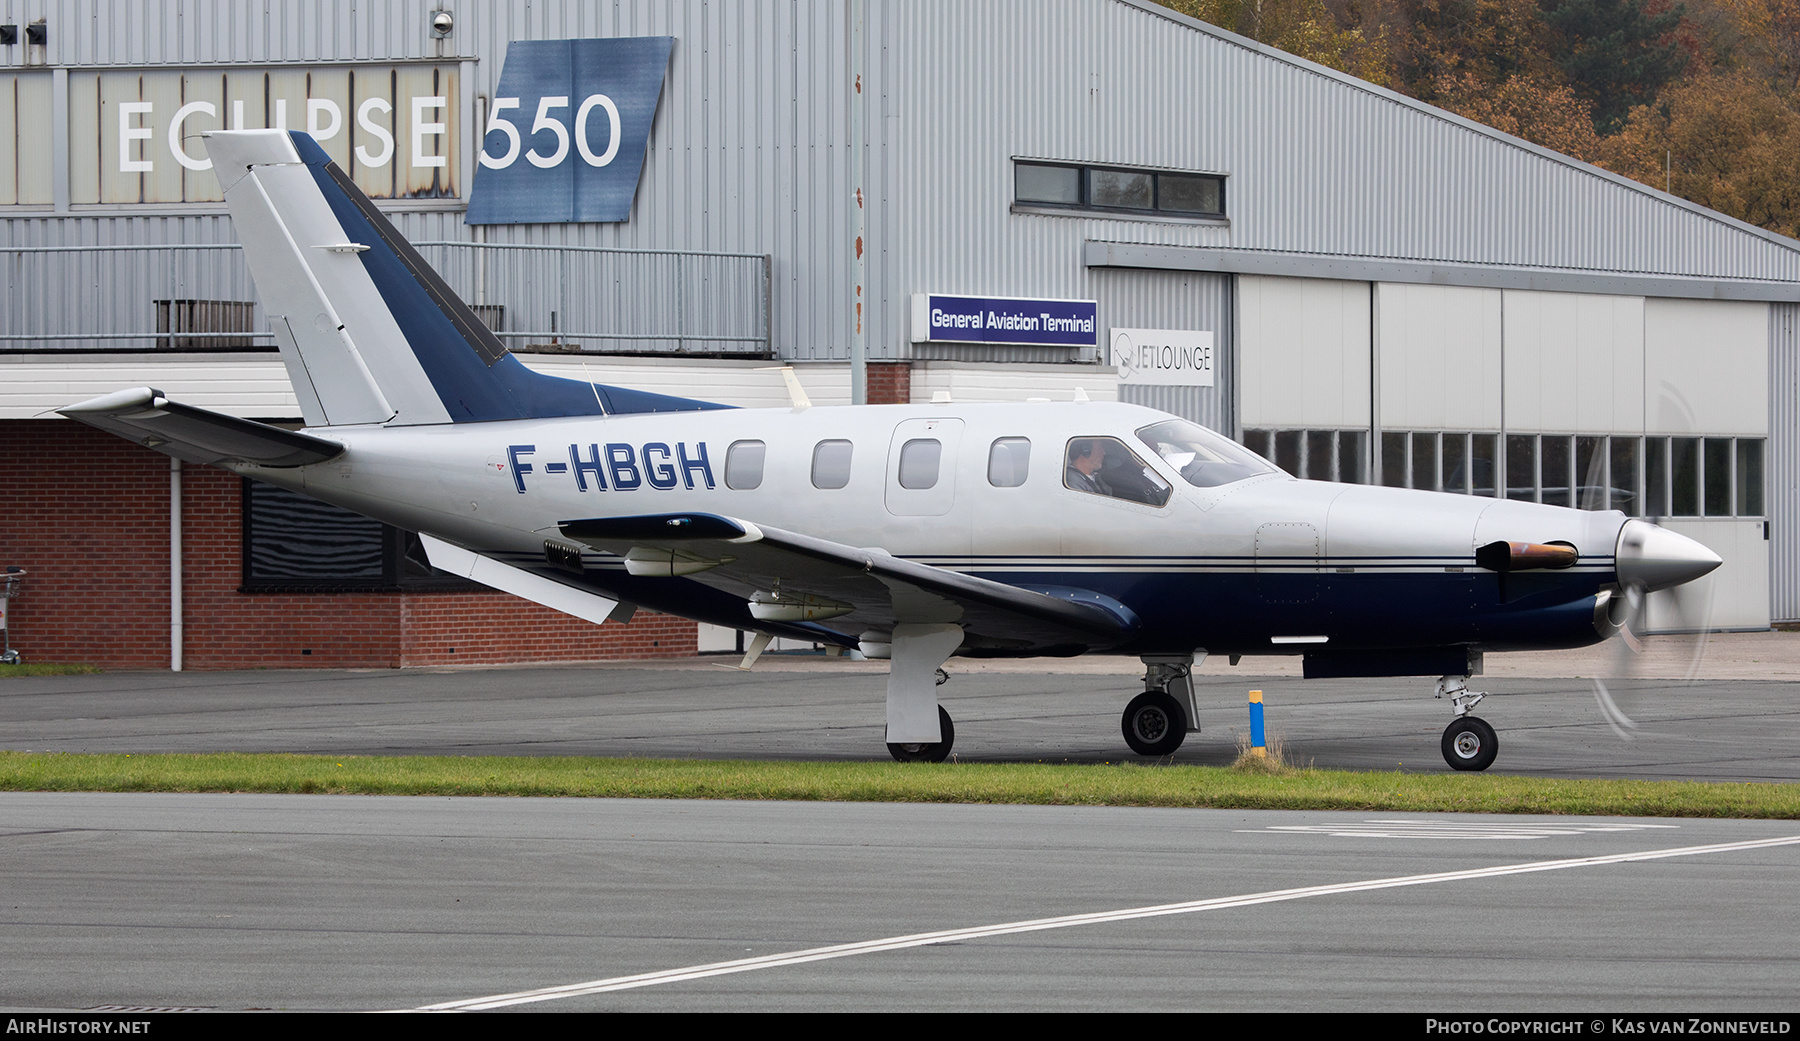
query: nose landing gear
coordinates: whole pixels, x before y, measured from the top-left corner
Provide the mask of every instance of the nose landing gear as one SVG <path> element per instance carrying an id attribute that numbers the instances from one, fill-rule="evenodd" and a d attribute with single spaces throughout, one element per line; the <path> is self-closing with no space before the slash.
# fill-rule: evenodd
<path id="1" fill-rule="evenodd" d="M 1498 749 L 1497 735 L 1493 728 L 1482 719 L 1468 714 L 1474 706 L 1487 696 L 1485 692 L 1472 692 L 1467 690 L 1465 677 L 1442 676 L 1438 681 L 1436 697 L 1441 698 L 1450 693 L 1456 717 L 1446 729 L 1441 740 L 1441 751 L 1445 760 L 1453 769 L 1465 771 L 1481 771 L 1489 767 L 1495 759 Z"/>
<path id="2" fill-rule="evenodd" d="M 1145 657 L 1146 673 L 1144 679 L 1145 691 L 1133 699 L 1124 710 L 1121 723 L 1124 739 L 1133 751 L 1140 755 L 1154 757 L 1170 755 L 1180 747 L 1191 727 L 1193 700 L 1191 670 L 1195 660 L 1195 655 Z"/>
<path id="3" fill-rule="evenodd" d="M 1187 715 L 1179 702 L 1168 694 L 1154 690 L 1141 693 L 1128 704 L 1122 718 L 1123 736 L 1133 751 L 1140 755 L 1157 757 L 1171 754 L 1181 746 L 1187 732 Z"/>

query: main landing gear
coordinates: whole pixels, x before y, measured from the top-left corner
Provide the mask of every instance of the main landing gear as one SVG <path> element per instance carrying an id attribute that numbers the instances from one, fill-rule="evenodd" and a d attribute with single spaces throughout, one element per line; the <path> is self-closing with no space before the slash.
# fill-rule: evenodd
<path id="1" fill-rule="evenodd" d="M 900 743 L 888 742 L 887 747 L 893 759 L 900 762 L 918 762 L 941 763 L 948 757 L 954 742 L 954 729 L 952 719 L 948 712 L 940 705 L 937 709 L 941 739 L 936 742 L 927 743 L 913 742 Z"/>
<path id="2" fill-rule="evenodd" d="M 886 739 L 890 755 L 899 762 L 943 762 L 950 754 L 954 741 L 954 730 L 950 714 L 937 702 L 936 687 L 949 679 L 941 666 L 962 642 L 963 630 L 956 624 L 897 624 L 889 636 L 891 659 L 888 686 Z"/>
<path id="3" fill-rule="evenodd" d="M 1170 755 L 1183 743 L 1193 717 L 1193 691 L 1191 677 L 1193 657 L 1189 656 L 1145 656 L 1145 691 L 1133 699 L 1124 710 L 1121 723 L 1124 739 L 1134 752 L 1142 756 L 1158 757 Z"/>
<path id="4" fill-rule="evenodd" d="M 1466 677 L 1442 676 L 1438 681 L 1436 697 L 1441 698 L 1450 693 L 1456 717 L 1446 729 L 1441 740 L 1441 749 L 1444 759 L 1454 770 L 1483 771 L 1492 764 L 1497 754 L 1498 745 L 1496 732 L 1487 722 L 1468 713 L 1487 693 L 1467 691 Z"/>

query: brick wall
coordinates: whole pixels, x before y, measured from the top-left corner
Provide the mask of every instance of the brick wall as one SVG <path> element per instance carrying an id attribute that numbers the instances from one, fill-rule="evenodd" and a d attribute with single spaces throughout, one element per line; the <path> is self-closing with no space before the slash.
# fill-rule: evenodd
<path id="1" fill-rule="evenodd" d="M 501 593 L 468 593 L 460 594 L 406 595 L 402 599 L 400 666 L 691 656 L 697 654 L 697 626 L 681 618 L 640 610 L 627 625 L 607 621 L 602 627 Z"/>
<path id="2" fill-rule="evenodd" d="M 86 662 L 124 667 L 168 665 L 169 463 L 166 457 L 67 420 L 0 421 L 0 566 L 19 565 L 29 572 L 9 611 L 10 641 L 30 661 Z"/>
<path id="3" fill-rule="evenodd" d="M 198 669 L 261 667 L 379 667 L 399 665 L 403 593 L 288 594 L 244 594 L 237 591 L 242 578 L 241 506 L 243 481 L 236 475 L 218 468 L 186 466 L 183 475 L 185 668 Z"/>
<path id="4" fill-rule="evenodd" d="M 869 404 L 906 404 L 911 402 L 911 388 L 910 384 L 911 366 L 909 362 L 867 363 L 867 399 Z"/>
<path id="5" fill-rule="evenodd" d="M 682 619 L 641 610 L 630 624 L 594 625 L 501 593 L 242 594 L 237 591 L 241 578 L 241 482 L 237 476 L 216 468 L 187 466 L 183 470 L 185 667 L 192 669 L 263 667 L 376 667 L 685 656 L 696 653 L 696 626 Z M 30 574 L 12 612 L 12 643 L 32 662 L 81 662 L 114 668 L 166 668 L 169 662 L 169 459 L 97 430 L 66 421 L 0 421 L 0 565 L 24 566 Z"/>

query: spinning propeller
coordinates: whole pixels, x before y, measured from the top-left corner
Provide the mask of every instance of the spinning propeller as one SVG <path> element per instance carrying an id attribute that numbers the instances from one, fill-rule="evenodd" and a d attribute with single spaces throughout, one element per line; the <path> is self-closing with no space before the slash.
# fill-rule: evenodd
<path id="1" fill-rule="evenodd" d="M 1659 659 L 1684 661 L 1682 680 L 1693 680 L 1703 658 L 1709 630 L 1712 601 L 1711 583 L 1694 583 L 1720 566 L 1721 558 L 1696 541 L 1646 521 L 1629 519 L 1620 531 L 1615 553 L 1619 587 L 1601 607 L 1607 622 L 1617 629 L 1620 636 L 1608 674 L 1614 681 L 1637 678 L 1652 651 L 1651 642 L 1672 641 L 1657 649 Z M 1605 679 L 1593 679 L 1597 704 L 1610 729 L 1623 740 L 1629 741 L 1637 725 L 1619 705 Z M 1651 593 L 1660 593 L 1656 606 L 1658 635 L 1650 634 Z"/>

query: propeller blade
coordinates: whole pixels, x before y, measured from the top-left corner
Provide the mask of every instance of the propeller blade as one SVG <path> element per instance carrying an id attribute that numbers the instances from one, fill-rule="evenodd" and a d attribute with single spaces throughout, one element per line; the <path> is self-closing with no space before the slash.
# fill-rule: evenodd
<path id="1" fill-rule="evenodd" d="M 1637 728 L 1637 724 L 1621 710 L 1612 697 L 1606 684 L 1601 679 L 1594 679 L 1593 685 L 1602 716 L 1615 734 L 1622 740 L 1629 742 L 1635 740 L 1631 732 Z"/>

